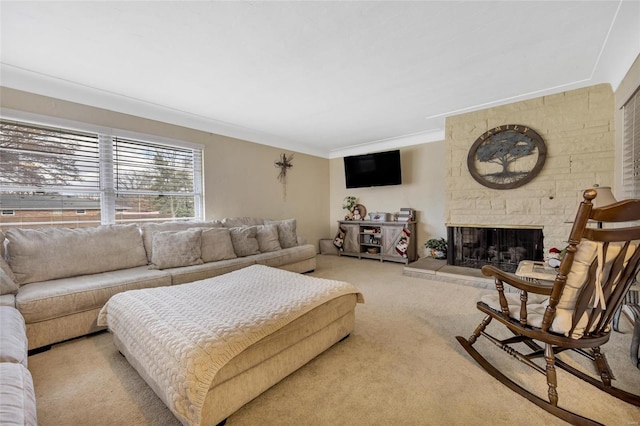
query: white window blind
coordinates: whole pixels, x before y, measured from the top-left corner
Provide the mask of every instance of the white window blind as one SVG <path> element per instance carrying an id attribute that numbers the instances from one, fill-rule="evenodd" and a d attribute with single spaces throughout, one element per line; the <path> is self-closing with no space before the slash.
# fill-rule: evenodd
<path id="1" fill-rule="evenodd" d="M 636 90 L 634 94 L 623 107 L 623 123 L 622 168 L 622 182 L 624 198 L 640 198 L 640 90 Z"/>
<path id="2" fill-rule="evenodd" d="M 98 131 L 82 131 L 52 127 L 2 119 L 0 125 L 0 210 L 11 210 L 16 213 L 10 218 L 0 218 L 0 229 L 15 226 L 87 226 L 125 222 L 159 221 L 178 219 L 203 219 L 202 171 L 202 148 L 161 140 L 159 143 L 118 137 Z M 78 215 L 77 211 L 85 211 L 84 215 Z"/>
<path id="3" fill-rule="evenodd" d="M 101 212 L 101 224 L 114 224 L 116 219 L 115 198 L 113 164 L 113 138 L 109 135 L 99 134 L 100 148 L 100 154 L 101 168 L 100 172 L 101 202 L 102 209 Z"/>
<path id="4" fill-rule="evenodd" d="M 19 192 L 42 191 L 91 192 L 99 193 L 99 166 L 98 135 L 66 130 L 25 124 L 2 120 L 0 125 L 0 184 L 3 190 Z"/>
<path id="5" fill-rule="evenodd" d="M 114 170 L 116 202 L 124 206 L 130 206 L 137 204 L 144 207 L 145 211 L 155 213 L 163 217 L 182 218 L 196 218 L 195 208 L 196 204 L 194 198 L 196 194 L 195 186 L 196 158 L 194 149 L 164 145 L 116 137 L 114 144 Z"/>
<path id="6" fill-rule="evenodd" d="M 171 147 L 150 143 L 119 138 L 115 138 L 114 153 L 114 165 L 116 188 L 117 193 L 141 193 L 161 195 L 194 195 L 194 158 L 192 150 L 175 147 Z"/>

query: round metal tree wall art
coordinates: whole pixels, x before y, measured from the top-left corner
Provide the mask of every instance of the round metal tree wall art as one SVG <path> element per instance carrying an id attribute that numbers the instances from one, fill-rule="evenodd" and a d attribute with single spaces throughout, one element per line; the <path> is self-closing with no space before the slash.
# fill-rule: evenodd
<path id="1" fill-rule="evenodd" d="M 467 162 L 470 173 L 475 180 L 484 186 L 495 189 L 511 189 L 519 187 L 529 182 L 542 170 L 546 157 L 546 146 L 540 135 L 529 127 L 521 125 L 504 125 L 489 130 L 476 139 L 469 152 Z"/>

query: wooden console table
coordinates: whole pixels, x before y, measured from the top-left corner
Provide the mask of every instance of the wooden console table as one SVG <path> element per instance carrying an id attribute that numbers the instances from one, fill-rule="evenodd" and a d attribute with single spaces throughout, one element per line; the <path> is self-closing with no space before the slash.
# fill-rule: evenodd
<path id="1" fill-rule="evenodd" d="M 346 230 L 346 234 L 344 238 L 343 249 L 338 255 L 351 256 L 355 257 L 397 262 L 406 264 L 417 260 L 417 248 L 416 222 L 389 222 L 367 221 L 339 221 L 339 226 Z M 404 227 L 411 233 L 407 241 L 406 258 L 395 250 L 403 236 Z"/>

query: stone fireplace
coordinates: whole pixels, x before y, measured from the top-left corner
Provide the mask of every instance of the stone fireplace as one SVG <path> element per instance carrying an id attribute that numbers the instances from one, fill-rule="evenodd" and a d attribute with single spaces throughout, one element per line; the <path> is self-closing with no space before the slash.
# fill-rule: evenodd
<path id="1" fill-rule="evenodd" d="M 543 233 L 541 228 L 508 228 L 461 226 L 449 226 L 447 230 L 448 236 L 448 264 L 458 266 L 474 268 L 480 268 L 485 265 L 493 265 L 508 272 L 515 272 L 520 261 L 525 260 L 543 260 Z"/>
<path id="2" fill-rule="evenodd" d="M 500 262 L 512 269 L 520 257 L 533 260 L 545 258 L 550 248 L 555 247 L 561 249 L 566 246 L 568 235 L 584 190 L 596 186 L 614 186 L 614 105 L 612 89 L 604 84 L 555 94 L 447 117 L 445 124 L 445 141 L 447 167 L 445 201 L 445 225 L 448 229 L 449 255 L 459 255 L 459 262 L 476 263 L 480 268 L 483 261 Z M 467 165 L 467 158 L 474 141 L 487 130 L 507 124 L 519 124 L 528 126 L 542 136 L 547 149 L 547 158 L 542 170 L 534 179 L 522 186 L 510 189 L 494 189 L 483 186 L 472 177 Z M 520 230 L 535 230 L 541 234 L 537 237 L 520 237 Z M 502 229 L 514 229 L 513 241 L 503 233 Z M 521 247 L 533 250 L 522 254 Z M 476 231 L 456 230 L 476 227 Z"/>

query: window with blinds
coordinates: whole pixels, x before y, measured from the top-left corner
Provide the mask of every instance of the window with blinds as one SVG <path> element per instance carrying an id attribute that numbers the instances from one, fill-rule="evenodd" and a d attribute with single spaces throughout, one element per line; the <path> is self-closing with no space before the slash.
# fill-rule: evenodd
<path id="1" fill-rule="evenodd" d="M 13 211 L 12 215 L 0 215 L 0 229 L 16 226 L 25 227 L 58 226 L 72 227 L 114 223 L 168 220 L 180 218 L 200 219 L 202 215 L 201 149 L 121 138 L 110 135 L 36 125 L 0 119 L 0 211 Z"/>
<path id="2" fill-rule="evenodd" d="M 127 216 L 136 215 L 141 216 L 145 215 L 172 218 L 195 218 L 196 198 L 200 198 L 195 186 L 195 174 L 200 172 L 200 156 L 192 149 L 168 146 L 115 137 L 113 152 L 114 191 L 116 198 L 116 220 L 127 220 Z"/>
<path id="3" fill-rule="evenodd" d="M 0 176 L 0 183 L 3 189 L 16 192 L 59 191 L 72 192 L 99 191 L 99 148 L 97 135 L 16 123 L 7 121 L 0 121 L 0 165 L 2 172 Z"/>
<path id="4" fill-rule="evenodd" d="M 622 190 L 624 194 L 624 198 L 640 198 L 640 87 L 623 107 L 623 116 L 622 173 Z"/>

